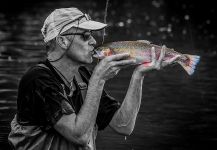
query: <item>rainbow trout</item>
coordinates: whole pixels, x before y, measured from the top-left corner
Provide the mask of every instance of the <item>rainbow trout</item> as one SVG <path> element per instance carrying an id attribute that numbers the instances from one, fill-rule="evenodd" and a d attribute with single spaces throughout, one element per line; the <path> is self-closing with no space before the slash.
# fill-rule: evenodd
<path id="1" fill-rule="evenodd" d="M 153 47 L 155 48 L 156 58 L 157 59 L 159 58 L 162 47 L 151 43 L 148 41 L 144 40 L 141 40 L 137 41 L 122 41 L 107 43 L 100 46 L 95 49 L 96 54 L 92 56 L 99 59 L 102 59 L 108 56 L 116 54 L 125 53 L 129 53 L 130 55 L 129 59 L 134 59 L 136 60 L 136 64 L 143 64 L 150 63 L 151 61 L 151 48 Z M 196 66 L 200 60 L 200 56 L 195 55 L 183 54 L 180 53 L 171 48 L 166 48 L 165 53 L 165 55 L 163 59 L 162 64 L 164 66 L 168 65 L 172 63 L 179 63 L 185 70 L 190 76 L 194 73 Z"/>

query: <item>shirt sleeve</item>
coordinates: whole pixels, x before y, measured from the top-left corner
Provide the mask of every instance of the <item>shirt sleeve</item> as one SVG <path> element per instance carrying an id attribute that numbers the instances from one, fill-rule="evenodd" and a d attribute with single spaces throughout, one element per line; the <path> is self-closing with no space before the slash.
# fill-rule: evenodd
<path id="1" fill-rule="evenodd" d="M 98 113 L 96 120 L 96 124 L 97 124 L 99 130 L 102 130 L 106 128 L 112 119 L 115 113 L 120 107 L 120 103 L 112 97 L 105 92 L 107 91 L 103 91 L 103 92 L 100 103 Z"/>
<path id="2" fill-rule="evenodd" d="M 58 120 L 65 114 L 67 115 L 75 112 L 72 105 L 69 102 L 66 95 L 63 87 L 61 87 L 65 85 L 61 85 L 54 77 L 45 74 L 43 75 L 42 75 L 35 80 L 35 91 L 36 97 L 38 97 L 40 101 L 42 108 L 44 115 L 45 113 L 46 129 L 48 129 L 54 125 L 55 125 Z"/>

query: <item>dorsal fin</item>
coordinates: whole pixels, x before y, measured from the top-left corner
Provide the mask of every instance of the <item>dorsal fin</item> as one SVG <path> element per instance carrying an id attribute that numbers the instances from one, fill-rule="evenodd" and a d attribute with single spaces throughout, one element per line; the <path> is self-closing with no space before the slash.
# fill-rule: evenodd
<path id="1" fill-rule="evenodd" d="M 136 41 L 141 42 L 147 44 L 151 44 L 151 42 L 147 40 L 138 40 Z"/>

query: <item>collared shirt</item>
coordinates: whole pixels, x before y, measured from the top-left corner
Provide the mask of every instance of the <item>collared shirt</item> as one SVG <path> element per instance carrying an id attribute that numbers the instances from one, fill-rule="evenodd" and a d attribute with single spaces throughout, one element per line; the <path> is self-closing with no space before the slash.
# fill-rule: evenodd
<path id="1" fill-rule="evenodd" d="M 48 60 L 42 63 L 45 67 L 38 65 L 34 66 L 27 71 L 22 78 L 19 84 L 17 103 L 17 113 L 11 123 L 11 131 L 9 135 L 9 140 L 12 145 L 17 149 L 44 150 L 69 150 L 67 149 L 74 150 L 80 149 L 91 150 L 95 150 L 95 140 L 98 130 L 102 130 L 108 125 L 112 118 L 115 113 L 120 106 L 119 102 L 109 95 L 103 90 L 102 96 L 100 102 L 99 108 L 94 129 L 88 145 L 84 147 L 71 142 L 66 139 L 56 131 L 53 127 L 58 120 L 64 115 L 68 115 L 73 113 L 78 114 L 79 111 L 83 103 L 83 99 L 81 89 L 76 79 L 72 79 L 76 88 L 72 95 L 70 93 L 70 89 L 64 82 L 55 70 Z M 87 85 L 91 74 L 85 67 L 80 67 L 79 72 L 83 80 Z"/>

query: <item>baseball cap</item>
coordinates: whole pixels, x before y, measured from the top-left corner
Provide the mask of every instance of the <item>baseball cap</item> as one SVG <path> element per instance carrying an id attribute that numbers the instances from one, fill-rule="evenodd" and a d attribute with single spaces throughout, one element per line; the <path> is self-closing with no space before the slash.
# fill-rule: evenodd
<path id="1" fill-rule="evenodd" d="M 103 23 L 91 20 L 90 16 L 88 14 L 82 13 L 79 9 L 72 7 L 70 8 L 64 8 L 56 9 L 47 17 L 41 30 L 44 40 L 45 43 L 51 40 L 60 34 L 68 30 L 73 27 L 76 27 L 81 29 L 90 30 L 100 30 L 106 27 L 108 25 Z"/>

